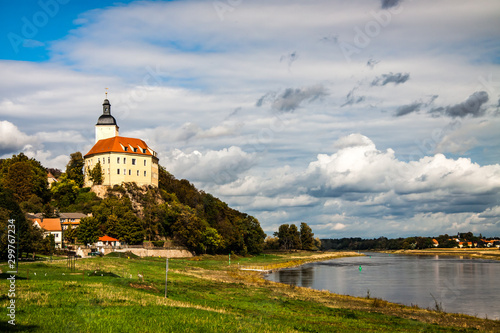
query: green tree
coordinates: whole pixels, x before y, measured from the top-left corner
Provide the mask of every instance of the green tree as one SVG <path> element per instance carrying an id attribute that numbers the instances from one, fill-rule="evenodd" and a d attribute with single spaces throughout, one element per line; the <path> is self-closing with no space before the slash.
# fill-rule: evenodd
<path id="1" fill-rule="evenodd" d="M 300 234 L 295 224 L 291 224 L 289 230 L 291 241 L 291 249 L 300 249 L 302 248 Z"/>
<path id="2" fill-rule="evenodd" d="M 32 194 L 28 200 L 21 203 L 21 207 L 24 212 L 35 213 L 41 213 L 43 209 L 43 202 L 41 198 L 34 194 Z"/>
<path id="3" fill-rule="evenodd" d="M 66 210 L 65 208 L 75 203 L 77 197 L 80 189 L 76 181 L 68 178 L 67 174 L 63 174 L 59 182 L 53 184 L 50 190 L 52 197 L 56 202 L 56 206 L 62 209 Z"/>
<path id="4" fill-rule="evenodd" d="M 300 225 L 300 236 L 302 248 L 304 250 L 312 250 L 315 248 L 314 239 L 314 235 L 311 228 L 304 222 L 303 221 Z"/>
<path id="5" fill-rule="evenodd" d="M 89 166 L 87 169 L 87 172 L 89 176 L 89 178 L 93 183 L 93 185 L 101 185 L 103 181 L 103 171 L 100 162 L 98 162 L 91 170 Z"/>
<path id="6" fill-rule="evenodd" d="M 10 228 L 15 231 L 15 244 L 19 246 L 19 257 L 23 252 L 28 253 L 33 253 L 41 251 L 41 247 L 43 239 L 43 235 L 42 230 L 33 226 L 32 221 L 25 218 L 25 216 L 18 204 L 14 199 L 11 190 L 4 188 L 0 183 L 0 255 L 3 259 L 7 258 L 9 241 L 8 230 L 9 219 L 13 219 L 15 228 Z"/>
<path id="7" fill-rule="evenodd" d="M 223 239 L 218 233 L 216 229 L 209 227 L 208 226 L 202 234 L 202 242 L 205 248 L 208 253 L 215 254 L 219 249 L 223 247 Z"/>
<path id="8" fill-rule="evenodd" d="M 13 195 L 16 202 L 20 203 L 24 201 L 28 201 L 34 192 L 34 186 L 32 170 L 31 166 L 29 162 L 24 161 L 14 163 L 10 166 L 4 180 L 5 187 L 11 191 Z"/>
<path id="9" fill-rule="evenodd" d="M 21 152 L 19 155 L 14 155 L 8 159 L 0 160 L 0 182 L 7 188 L 11 189 L 13 193 L 17 192 L 16 188 L 19 184 L 20 188 L 18 193 L 22 197 L 21 200 L 25 201 L 29 199 L 33 194 L 41 198 L 44 203 L 50 201 L 50 192 L 48 191 L 47 172 L 41 163 L 32 158 L 29 158 Z M 9 170 L 14 164 L 17 164 L 11 171 L 9 175 Z M 18 168 L 22 169 L 18 173 Z M 29 193 L 25 190 L 29 189 Z M 16 200 L 20 200 L 19 196 Z M 18 201 L 19 203 L 23 201 Z"/>
<path id="10" fill-rule="evenodd" d="M 85 217 L 80 220 L 80 223 L 77 229 L 77 237 L 79 241 L 86 245 L 89 244 L 93 244 L 98 241 L 98 238 L 102 235 L 100 231 L 100 224 L 98 219 L 94 217 Z"/>
<path id="11" fill-rule="evenodd" d="M 67 165 L 66 168 L 66 174 L 68 179 L 73 180 L 74 180 L 78 187 L 82 187 L 84 183 L 84 176 L 83 172 L 84 164 L 84 160 L 82 154 L 79 152 L 75 152 L 70 155 L 70 160 Z"/>

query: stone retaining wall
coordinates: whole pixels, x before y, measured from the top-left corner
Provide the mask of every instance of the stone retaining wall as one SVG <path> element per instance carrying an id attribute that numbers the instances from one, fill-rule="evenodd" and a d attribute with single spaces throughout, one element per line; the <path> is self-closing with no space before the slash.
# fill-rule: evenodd
<path id="1" fill-rule="evenodd" d="M 124 249 L 116 249 L 115 252 L 131 252 L 138 256 L 142 257 L 153 256 L 157 257 L 159 256 L 167 258 L 176 258 L 189 257 L 193 257 L 193 254 L 187 250 L 173 249 L 157 249 L 135 248 L 128 248 Z M 104 249 L 106 250 L 110 250 L 109 252 L 105 252 L 105 254 L 112 252 L 112 249 Z"/>

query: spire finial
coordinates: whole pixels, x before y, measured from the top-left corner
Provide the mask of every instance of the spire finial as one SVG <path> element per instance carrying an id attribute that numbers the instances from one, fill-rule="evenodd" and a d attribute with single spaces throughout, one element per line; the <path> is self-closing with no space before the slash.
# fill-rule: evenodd
<path id="1" fill-rule="evenodd" d="M 106 92 L 105 90 L 105 93 L 107 99 L 108 89 L 108 88 L 105 88 Z"/>

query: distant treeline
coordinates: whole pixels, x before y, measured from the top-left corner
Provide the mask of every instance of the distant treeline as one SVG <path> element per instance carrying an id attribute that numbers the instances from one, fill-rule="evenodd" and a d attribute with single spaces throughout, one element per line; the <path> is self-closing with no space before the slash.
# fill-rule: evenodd
<path id="1" fill-rule="evenodd" d="M 453 248 L 458 246 L 457 238 L 461 242 L 471 242 L 473 247 L 486 247 L 481 234 L 479 237 L 473 235 L 471 232 L 461 233 L 457 236 L 441 235 L 437 237 L 415 237 L 388 239 L 384 237 L 373 239 L 351 238 L 331 239 L 321 239 L 321 246 L 322 250 L 388 250 L 411 249 L 422 249 L 435 247 L 434 238 L 438 243 L 437 247 L 442 248 Z"/>

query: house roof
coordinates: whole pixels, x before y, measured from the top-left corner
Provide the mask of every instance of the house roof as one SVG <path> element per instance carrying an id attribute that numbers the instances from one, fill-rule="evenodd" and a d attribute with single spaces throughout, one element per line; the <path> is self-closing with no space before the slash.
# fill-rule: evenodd
<path id="1" fill-rule="evenodd" d="M 137 155 L 150 156 L 156 156 L 156 152 L 149 148 L 145 142 L 141 139 L 124 137 L 119 136 L 115 136 L 110 138 L 99 140 L 84 157 L 88 157 L 96 154 L 113 152 L 128 153 Z"/>
<path id="2" fill-rule="evenodd" d="M 38 226 L 47 231 L 61 231 L 61 227 L 60 220 L 59 218 L 50 218 L 38 219 L 38 218 L 33 220 Z"/>
<path id="3" fill-rule="evenodd" d="M 87 217 L 87 215 L 82 213 L 59 213 L 60 216 L 58 217 L 62 218 L 79 219 L 86 217 Z"/>
<path id="4" fill-rule="evenodd" d="M 109 236 L 105 235 L 106 236 L 101 237 L 100 236 L 98 240 L 101 241 L 119 241 L 119 240 Z"/>

